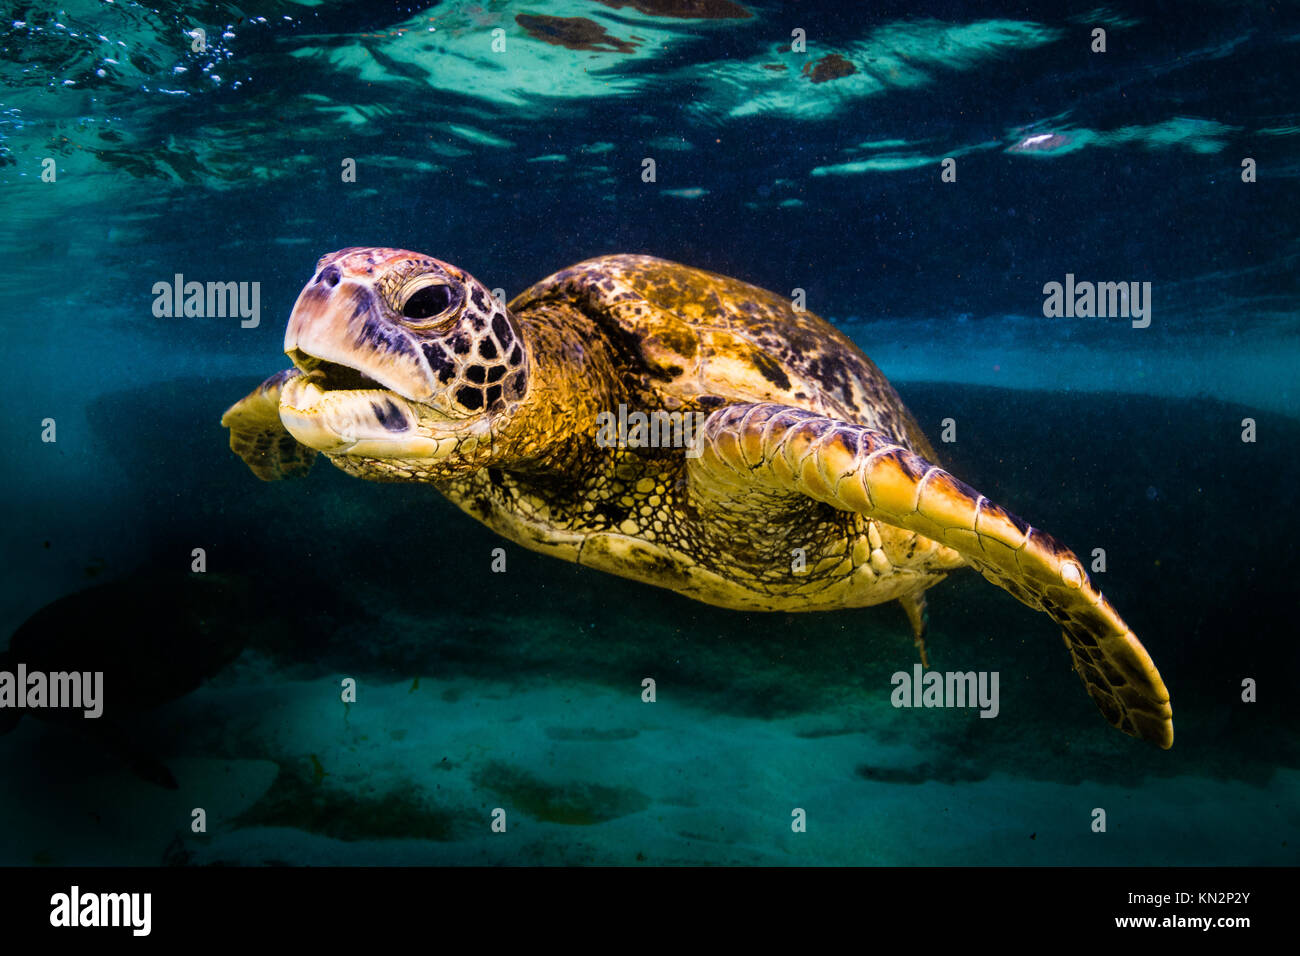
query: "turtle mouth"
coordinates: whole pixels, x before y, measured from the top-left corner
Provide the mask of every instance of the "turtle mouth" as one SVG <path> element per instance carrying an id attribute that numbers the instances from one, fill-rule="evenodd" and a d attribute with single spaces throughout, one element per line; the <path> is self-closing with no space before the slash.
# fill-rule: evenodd
<path id="1" fill-rule="evenodd" d="M 320 361 L 310 370 L 316 382 L 324 391 L 388 390 L 383 385 L 359 370 L 332 362 Z"/>
<path id="2" fill-rule="evenodd" d="M 298 442 L 328 455 L 342 455 L 389 459 L 438 457 L 438 444 L 420 426 L 420 410 L 414 403 L 355 369 L 322 360 L 300 363 L 296 355 L 295 362 L 302 372 L 287 381 L 281 391 L 279 412 L 283 425 Z"/>
<path id="3" fill-rule="evenodd" d="M 294 349 L 288 355 L 293 364 L 324 391 L 359 391 L 376 390 L 391 391 L 388 387 L 356 368 L 312 356 L 300 349 Z"/>

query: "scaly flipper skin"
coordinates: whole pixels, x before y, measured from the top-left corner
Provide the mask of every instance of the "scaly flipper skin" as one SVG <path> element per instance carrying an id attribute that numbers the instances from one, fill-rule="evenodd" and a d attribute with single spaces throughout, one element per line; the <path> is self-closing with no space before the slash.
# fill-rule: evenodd
<path id="1" fill-rule="evenodd" d="M 1087 577 L 1078 558 L 1044 532 L 1035 529 L 882 432 L 781 404 L 734 404 L 711 413 L 701 434 L 700 455 L 687 466 L 691 490 L 723 486 L 740 490 L 751 483 L 759 493 L 785 492 L 806 497 L 922 535 L 953 549 L 990 580 L 1032 608 L 1044 611 L 1060 625 L 1077 673 L 1108 722 L 1123 731 L 1169 749 L 1174 739 L 1169 695 L 1147 651 Z"/>
<path id="2" fill-rule="evenodd" d="M 244 398 L 232 405 L 222 416 L 221 424 L 230 430 L 230 447 L 248 466 L 255 476 L 264 481 L 269 481 L 303 476 L 309 471 L 317 455 L 317 451 L 299 443 L 288 431 L 282 422 L 280 411 L 280 397 L 285 382 L 302 374 L 296 369 L 288 369 L 271 376 Z"/>

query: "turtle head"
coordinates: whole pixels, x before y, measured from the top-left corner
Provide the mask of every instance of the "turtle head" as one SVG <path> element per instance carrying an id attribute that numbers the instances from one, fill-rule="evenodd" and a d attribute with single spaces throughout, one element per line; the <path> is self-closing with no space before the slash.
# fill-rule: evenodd
<path id="1" fill-rule="evenodd" d="M 477 467 L 489 451 L 494 426 L 512 413 L 528 389 L 528 359 L 519 327 L 505 306 L 471 275 L 449 264 L 414 252 L 383 248 L 350 248 L 324 256 L 294 305 L 286 333 L 285 352 L 302 374 L 289 379 L 280 395 L 280 417 L 285 427 L 301 443 L 329 455 L 342 465 L 347 459 L 390 462 L 407 472 L 435 472 Z"/>

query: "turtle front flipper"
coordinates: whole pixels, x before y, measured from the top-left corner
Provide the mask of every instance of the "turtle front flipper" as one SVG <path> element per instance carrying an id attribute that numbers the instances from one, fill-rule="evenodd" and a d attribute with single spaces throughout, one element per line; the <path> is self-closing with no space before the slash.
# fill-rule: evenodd
<path id="1" fill-rule="evenodd" d="M 221 424 L 230 430 L 230 447 L 259 479 L 266 481 L 304 476 L 309 470 L 318 452 L 298 442 L 283 425 L 279 412 L 280 396 L 284 384 L 301 373 L 296 369 L 288 369 L 271 376 L 247 396 L 234 404 L 222 415 Z"/>
<path id="2" fill-rule="evenodd" d="M 691 496 L 706 506 L 711 495 L 696 493 L 724 488 L 733 499 L 751 485 L 762 494 L 800 495 L 916 533 L 956 551 L 987 578 L 1030 607 L 1044 611 L 1063 628 L 1063 637 L 1085 687 L 1109 722 L 1125 732 L 1168 748 L 1173 742 L 1172 712 L 1167 690 L 1145 648 L 1086 576 L 1081 561 L 1069 550 L 882 432 L 780 404 L 736 404 L 714 411 L 705 422 L 689 465 Z"/>

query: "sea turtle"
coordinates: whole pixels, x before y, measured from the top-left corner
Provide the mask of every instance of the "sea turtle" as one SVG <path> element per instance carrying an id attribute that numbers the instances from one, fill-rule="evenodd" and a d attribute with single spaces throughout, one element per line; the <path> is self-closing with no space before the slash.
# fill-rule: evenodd
<path id="1" fill-rule="evenodd" d="M 1169 695 L 1146 649 L 1092 584 L 1075 554 L 937 466 L 934 450 L 881 371 L 842 332 L 784 298 L 741 281 L 645 255 L 611 255 L 584 261 L 542 280 L 506 304 L 461 268 L 418 253 L 390 248 L 350 248 L 324 256 L 293 307 L 283 348 L 294 366 L 273 376 L 223 414 L 232 448 L 261 479 L 303 475 L 319 451 L 347 474 L 373 480 L 429 483 L 497 533 L 528 548 L 737 610 L 808 611 L 902 602 L 924 659 L 924 592 L 953 570 L 967 565 L 1060 625 L 1077 672 L 1107 720 L 1125 732 L 1169 748 L 1173 734 Z M 632 425 L 610 439 L 613 422 Z"/>

